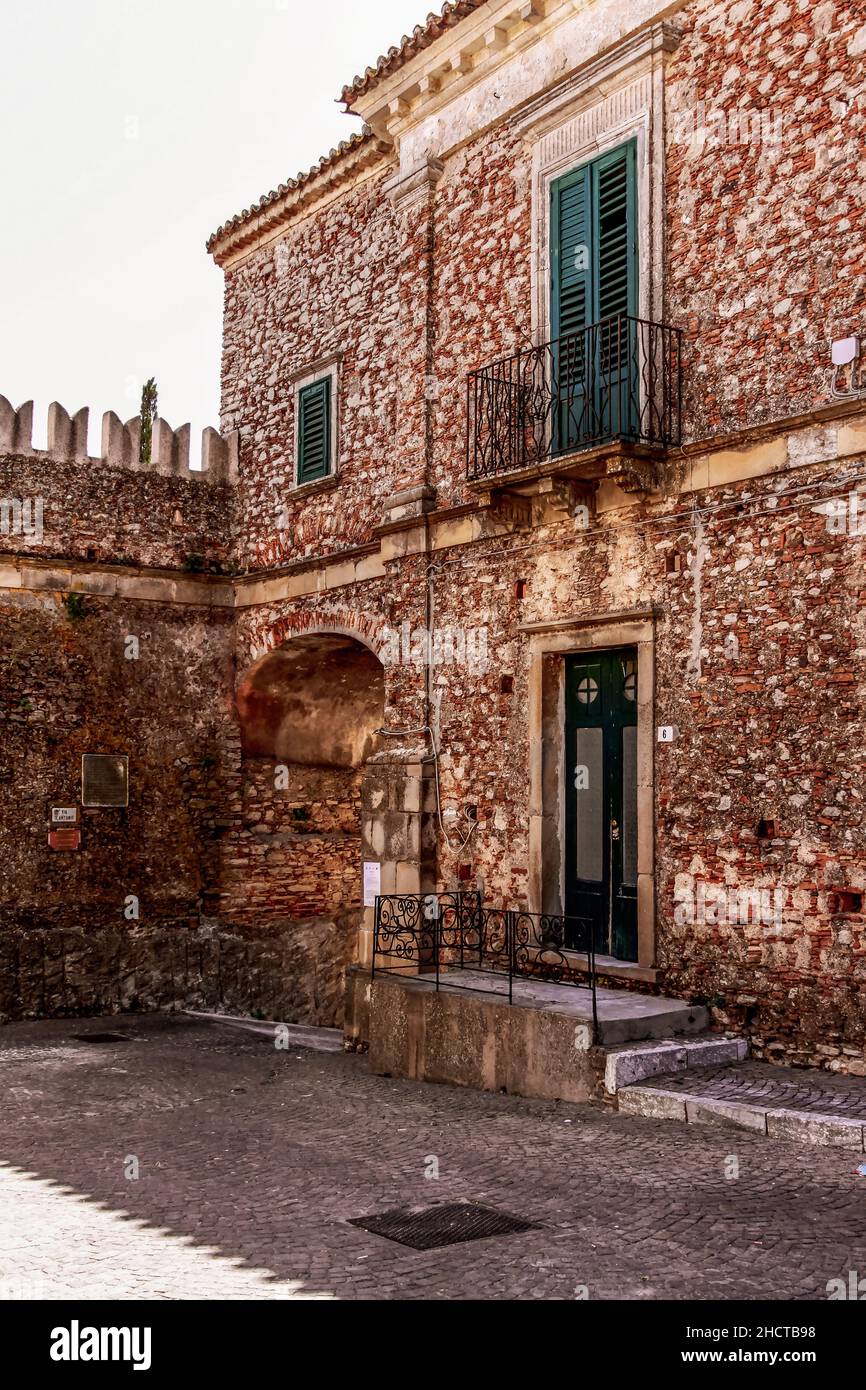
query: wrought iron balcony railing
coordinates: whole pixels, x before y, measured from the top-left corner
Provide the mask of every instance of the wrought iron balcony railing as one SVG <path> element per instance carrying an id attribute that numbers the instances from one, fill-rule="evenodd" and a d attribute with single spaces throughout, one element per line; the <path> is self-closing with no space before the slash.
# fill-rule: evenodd
<path id="1" fill-rule="evenodd" d="M 620 314 L 564 338 L 521 351 L 472 372 L 468 380 L 467 472 L 471 481 L 519 471 L 550 459 L 616 440 L 663 448 L 681 443 L 681 330 Z"/>
<path id="2" fill-rule="evenodd" d="M 511 1004 L 515 980 L 580 987 L 591 991 L 594 1034 L 597 1023 L 594 929 L 591 919 L 553 914 L 534 914 L 518 909 L 502 909 L 486 905 L 479 891 L 436 894 L 405 894 L 376 897 L 372 973 L 424 975 L 436 985 L 497 992 L 494 981 L 497 976 Z"/>

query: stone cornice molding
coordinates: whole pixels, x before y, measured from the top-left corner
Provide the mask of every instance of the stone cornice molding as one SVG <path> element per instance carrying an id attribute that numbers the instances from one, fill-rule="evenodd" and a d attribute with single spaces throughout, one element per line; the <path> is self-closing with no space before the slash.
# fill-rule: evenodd
<path id="1" fill-rule="evenodd" d="M 404 127 L 466 89 L 498 67 L 577 10 L 585 9 L 592 0 L 489 0 L 452 27 L 443 28 L 433 41 L 393 66 L 388 64 L 343 91 L 348 111 L 360 115 L 379 136 L 395 142 Z"/>
<path id="2" fill-rule="evenodd" d="M 532 51 L 538 45 L 558 51 L 558 75 L 581 66 L 586 72 L 586 59 L 599 50 L 629 48 L 633 41 L 622 36 L 629 28 L 637 31 L 634 43 L 645 43 L 646 28 L 682 8 L 687 0 L 637 0 L 624 7 L 619 0 L 490 0 L 451 26 L 441 26 L 437 36 L 397 63 L 380 60 L 380 70 L 371 70 L 342 96 L 349 106 L 382 140 L 399 145 L 404 134 L 487 81 L 521 57 L 530 68 L 535 60 Z M 577 25 L 585 55 L 582 61 L 573 42 Z M 550 88 L 549 75 L 541 85 Z M 576 63 L 568 61 L 575 52 Z"/>
<path id="3" fill-rule="evenodd" d="M 627 93 L 633 93 L 637 100 L 648 102 L 650 98 L 649 86 L 652 72 L 676 50 L 681 39 L 680 28 L 664 20 L 640 32 L 581 68 L 564 81 L 524 106 L 514 121 L 515 129 L 525 137 L 537 139 L 554 129 L 559 131 L 574 107 L 576 121 L 587 108 L 598 108 L 601 102 L 613 104 Z M 613 123 L 609 114 L 605 123 Z"/>
<path id="4" fill-rule="evenodd" d="M 232 265 L 260 246 L 275 239 L 295 222 L 380 170 L 384 171 L 393 161 L 393 151 L 379 139 L 366 138 L 347 145 L 322 162 L 319 168 L 288 187 L 280 194 L 270 195 L 255 207 L 233 219 L 210 238 L 207 247 L 217 264 L 224 268 Z"/>
<path id="5" fill-rule="evenodd" d="M 407 174 L 398 172 L 384 183 L 383 190 L 395 210 L 404 212 L 429 200 L 443 172 L 443 164 L 437 160 L 428 157 L 424 162 Z"/>

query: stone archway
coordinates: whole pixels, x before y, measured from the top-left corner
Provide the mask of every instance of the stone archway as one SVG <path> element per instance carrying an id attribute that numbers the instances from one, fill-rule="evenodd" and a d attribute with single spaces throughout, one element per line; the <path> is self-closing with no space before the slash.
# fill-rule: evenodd
<path id="1" fill-rule="evenodd" d="M 297 636 L 260 659 L 241 680 L 237 696 L 244 756 L 269 758 L 296 764 L 350 768 L 359 768 L 375 750 L 375 730 L 382 725 L 385 693 L 383 667 L 372 651 L 356 639 L 337 633 L 307 633 Z"/>
<path id="2" fill-rule="evenodd" d="M 226 922 L 257 941 L 259 955 L 263 939 L 278 955 L 273 967 L 283 978 L 282 1019 L 332 1025 L 342 1022 L 344 969 L 355 959 L 363 911 L 362 786 L 368 761 L 380 745 L 376 732 L 383 724 L 385 692 L 384 667 L 367 644 L 345 633 L 306 630 L 261 656 L 239 679 L 236 698 L 242 750 L 240 804 L 234 808 L 231 831 L 223 840 L 223 885 L 221 914 Z"/>

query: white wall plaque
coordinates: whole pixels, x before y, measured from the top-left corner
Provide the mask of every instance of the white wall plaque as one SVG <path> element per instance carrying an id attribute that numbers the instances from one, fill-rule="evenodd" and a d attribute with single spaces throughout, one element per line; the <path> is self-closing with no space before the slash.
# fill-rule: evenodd
<path id="1" fill-rule="evenodd" d="M 76 824 L 78 819 L 78 812 L 77 807 L 53 807 L 51 811 L 51 818 L 52 824 Z"/>
<path id="2" fill-rule="evenodd" d="M 679 732 L 677 726 L 662 726 L 658 728 L 658 743 L 672 743 L 678 736 Z"/>
<path id="3" fill-rule="evenodd" d="M 381 882 L 381 866 L 379 862 L 364 861 L 363 866 L 363 903 L 365 907 L 375 906 L 376 897 L 380 894 Z"/>

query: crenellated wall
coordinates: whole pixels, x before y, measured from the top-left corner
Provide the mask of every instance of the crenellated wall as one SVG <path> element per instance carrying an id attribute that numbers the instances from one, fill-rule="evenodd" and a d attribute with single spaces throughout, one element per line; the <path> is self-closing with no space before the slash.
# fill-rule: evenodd
<path id="1" fill-rule="evenodd" d="M 138 418 L 124 424 L 112 411 L 102 417 L 102 454 L 97 458 L 87 456 L 88 409 L 79 410 L 73 417 L 56 402 L 49 407 L 47 450 L 33 449 L 33 402 L 15 409 L 0 395 L 0 508 L 0 552 L 47 560 L 75 558 L 117 565 L 226 573 L 233 567 L 231 530 L 237 466 L 237 435 L 222 436 L 210 427 L 202 432 L 201 469 L 190 468 L 190 426 L 174 430 L 161 418 L 154 422 L 150 462 L 140 461 Z"/>
<path id="2" fill-rule="evenodd" d="M 233 483 L 237 476 L 237 435 L 233 433 L 223 437 L 210 426 L 202 432 L 200 469 L 190 467 L 190 425 L 185 425 L 174 431 L 165 420 L 158 418 L 153 421 L 151 460 L 140 461 L 140 419 L 135 417 L 124 424 L 114 412 L 106 412 L 102 418 L 101 453 L 97 460 L 89 459 L 87 451 L 89 408 L 85 407 L 72 416 L 56 401 L 49 406 L 47 451 L 35 451 L 32 446 L 33 422 L 33 401 L 27 402 L 15 410 L 5 397 L 0 396 L 0 453 L 26 457 L 37 453 L 57 462 L 90 462 L 218 483 Z"/>

